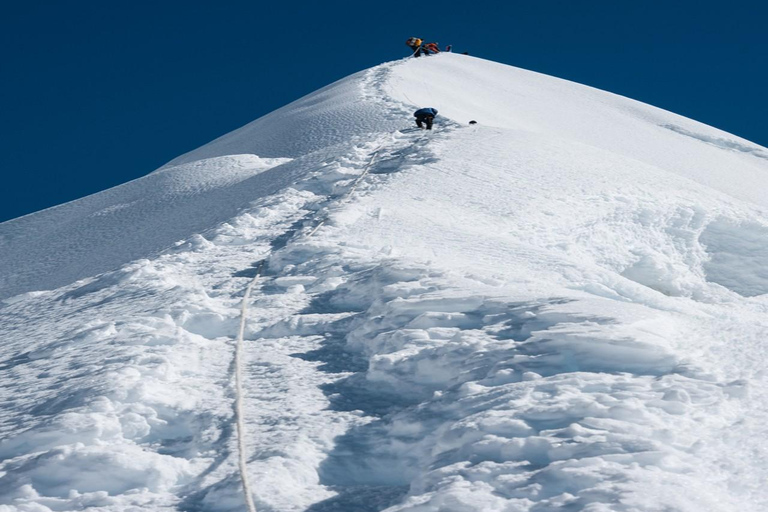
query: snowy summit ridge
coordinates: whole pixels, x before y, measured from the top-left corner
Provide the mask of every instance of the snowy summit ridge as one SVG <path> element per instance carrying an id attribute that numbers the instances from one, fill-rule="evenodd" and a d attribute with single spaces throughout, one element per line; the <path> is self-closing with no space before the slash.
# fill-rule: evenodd
<path id="1" fill-rule="evenodd" d="M 768 329 L 768 150 L 722 131 L 629 99 L 573 83 L 468 56 L 443 54 L 383 64 L 338 81 L 183 156 L 145 177 L 76 201 L 0 224 L 0 367 L 4 371 L 0 428 L 0 511 L 99 510 L 244 510 L 234 410 L 233 357 L 244 287 L 255 278 L 245 330 L 243 416 L 248 477 L 258 511 L 463 511 L 759 511 L 768 509 L 766 434 L 768 399 L 765 366 Z M 416 131 L 410 114 L 425 105 L 440 110 L 433 133 Z"/>

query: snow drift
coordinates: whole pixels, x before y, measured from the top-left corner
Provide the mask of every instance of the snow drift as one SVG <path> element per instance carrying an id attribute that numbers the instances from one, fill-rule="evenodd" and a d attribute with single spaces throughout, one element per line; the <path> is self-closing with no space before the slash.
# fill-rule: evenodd
<path id="1" fill-rule="evenodd" d="M 237 467 L 232 356 L 244 285 L 257 276 L 246 333 L 245 413 L 248 472 L 260 511 L 641 511 L 764 510 L 768 503 L 765 437 L 768 414 L 765 367 L 768 297 L 768 150 L 695 121 L 597 89 L 466 56 L 448 54 L 384 64 L 339 81 L 169 163 L 145 178 L 0 225 L 0 318 L 3 415 L 0 424 L 0 510 L 243 510 L 244 504 Z M 441 111 L 433 134 L 412 128 L 410 112 L 425 105 Z"/>

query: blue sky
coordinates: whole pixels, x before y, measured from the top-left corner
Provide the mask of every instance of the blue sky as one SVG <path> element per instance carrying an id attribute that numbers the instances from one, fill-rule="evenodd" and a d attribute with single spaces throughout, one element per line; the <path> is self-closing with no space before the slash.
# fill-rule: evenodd
<path id="1" fill-rule="evenodd" d="M 762 2 L 602 1 L 470 2 L 397 3 L 363 2 L 160 1 L 69 2 L 29 0 L 6 8 L 0 21 L 0 102 L 0 168 L 4 177 L 0 221 L 66 202 L 145 175 L 170 160 L 310 92 L 361 69 L 406 56 L 405 38 L 415 35 L 481 57 L 564 78 L 634 98 L 698 120 L 768 146 L 768 103 L 765 97 L 768 55 L 765 21 L 768 10 Z"/>

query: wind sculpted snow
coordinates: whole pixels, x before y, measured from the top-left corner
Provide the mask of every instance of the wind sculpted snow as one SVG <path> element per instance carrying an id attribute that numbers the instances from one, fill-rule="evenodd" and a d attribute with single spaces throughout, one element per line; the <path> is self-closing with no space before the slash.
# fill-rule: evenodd
<path id="1" fill-rule="evenodd" d="M 245 412 L 247 469 L 259 511 L 762 511 L 768 504 L 765 437 L 768 423 L 765 344 L 768 333 L 764 191 L 768 181 L 768 163 L 750 143 L 651 106 L 560 80 L 458 54 L 387 63 L 330 86 L 180 158 L 143 179 L 2 225 L 4 253 L 17 271 L 4 270 L 0 319 L 3 416 L 0 420 L 0 510 L 243 510 L 234 421 L 233 352 L 242 292 L 256 275 L 245 336 Z M 415 131 L 408 116 L 419 105 L 441 110 L 434 133 Z"/>

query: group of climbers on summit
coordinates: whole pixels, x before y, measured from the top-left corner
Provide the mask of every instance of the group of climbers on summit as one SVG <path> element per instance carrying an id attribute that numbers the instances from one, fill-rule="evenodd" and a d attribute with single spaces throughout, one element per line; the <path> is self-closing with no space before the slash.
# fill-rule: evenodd
<path id="1" fill-rule="evenodd" d="M 421 55 L 429 55 L 441 53 L 437 42 L 425 43 L 421 38 L 411 37 L 406 41 L 406 45 L 410 47 L 413 52 L 413 56 L 418 57 Z M 450 45 L 445 48 L 445 52 L 451 52 L 451 47 Z"/>

